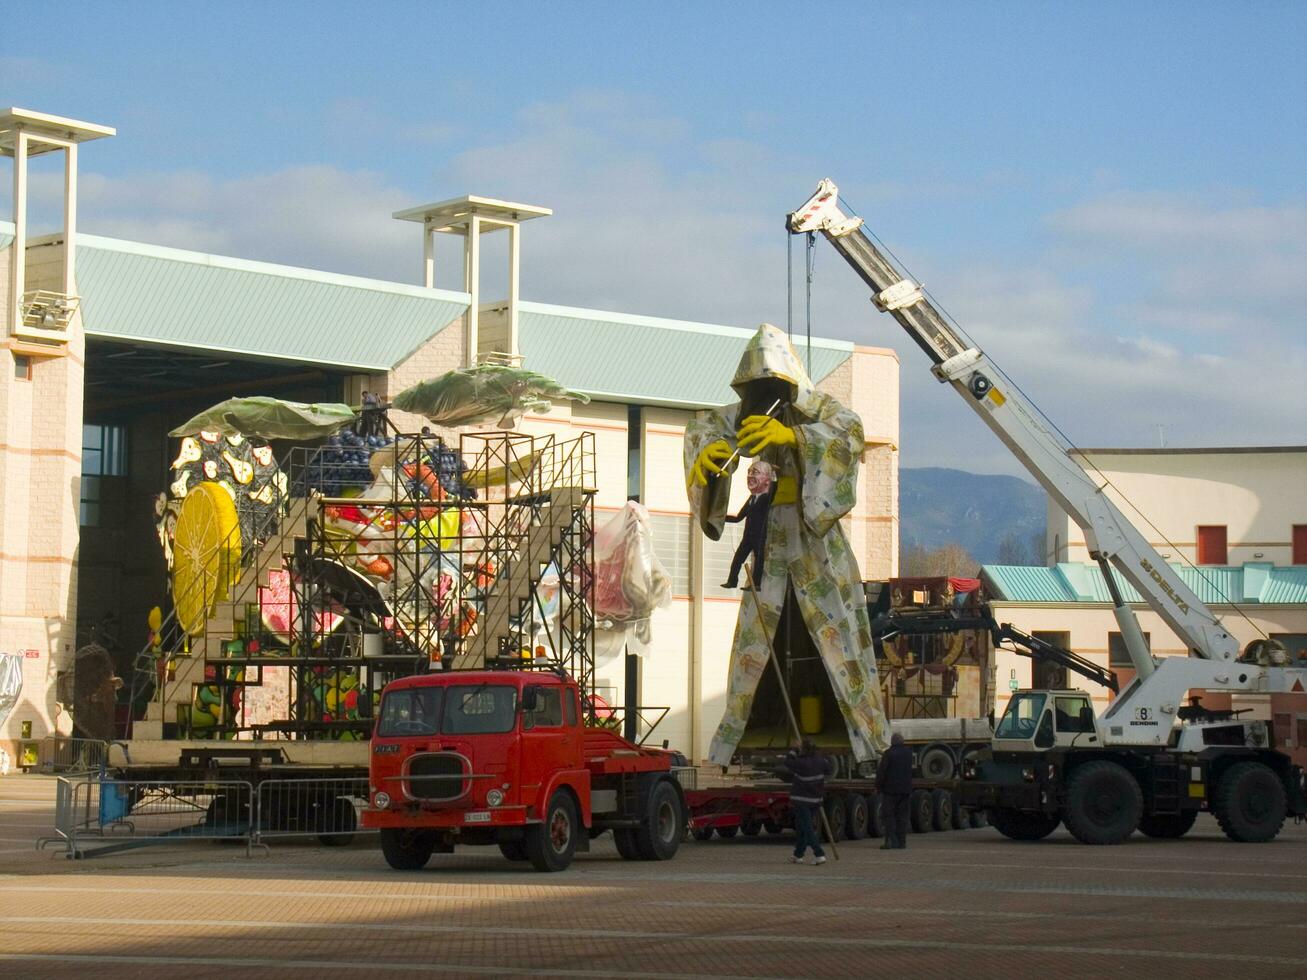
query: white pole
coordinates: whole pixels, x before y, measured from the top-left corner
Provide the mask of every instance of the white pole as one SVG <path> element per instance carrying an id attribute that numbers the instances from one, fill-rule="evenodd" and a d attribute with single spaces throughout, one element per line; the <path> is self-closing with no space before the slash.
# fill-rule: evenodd
<path id="1" fill-rule="evenodd" d="M 63 292 L 68 296 L 76 295 L 75 262 L 76 229 L 77 219 L 77 182 L 78 148 L 76 143 L 71 143 L 65 149 L 65 173 L 64 206 L 65 210 L 64 233 L 64 243 L 65 251 Z"/>
<path id="2" fill-rule="evenodd" d="M 479 339 L 479 325 L 480 247 L 481 218 L 474 214 L 471 218 L 467 229 L 466 252 L 466 287 L 470 297 L 466 334 L 466 362 L 469 367 L 477 363 Z"/>
<path id="3" fill-rule="evenodd" d="M 11 323 L 10 336 L 17 334 L 21 326 L 22 299 L 25 286 L 25 255 L 27 212 L 27 169 L 28 135 L 20 129 L 15 134 L 13 186 L 13 204 L 15 232 L 11 258 L 11 276 L 12 294 L 10 304 Z"/>
<path id="4" fill-rule="evenodd" d="M 426 288 L 434 288 L 434 249 L 433 232 L 430 218 L 425 218 L 423 224 L 423 281 Z"/>
<path id="5" fill-rule="evenodd" d="M 518 313 L 520 253 L 520 223 L 514 222 L 508 226 L 509 236 L 508 312 L 509 316 L 509 354 L 515 357 L 519 354 L 519 317 Z"/>

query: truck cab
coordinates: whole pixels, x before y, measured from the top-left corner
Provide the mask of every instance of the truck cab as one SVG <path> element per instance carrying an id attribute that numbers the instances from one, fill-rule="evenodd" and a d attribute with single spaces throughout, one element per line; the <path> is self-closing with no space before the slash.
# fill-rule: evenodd
<path id="1" fill-rule="evenodd" d="M 994 752 L 1027 752 L 1057 749 L 1086 748 L 1097 745 L 1098 739 L 1092 702 L 1085 691 L 1072 690 L 1022 690 L 1013 694 L 1004 713 L 994 731 L 992 746 Z"/>
<path id="2" fill-rule="evenodd" d="M 685 824 L 684 801 L 667 752 L 630 743 L 608 729 L 586 726 L 577 682 L 562 672 L 526 670 L 473 670 L 420 675 L 397 680 L 385 688 L 370 746 L 369 805 L 363 815 L 363 826 L 379 830 L 384 858 L 397 871 L 423 868 L 433 852 L 451 853 L 456 845 L 496 845 L 509 860 L 528 860 L 540 871 L 566 869 L 576 851 L 588 849 L 589 838 L 613 828 L 622 857 L 663 860 L 675 855 Z"/>

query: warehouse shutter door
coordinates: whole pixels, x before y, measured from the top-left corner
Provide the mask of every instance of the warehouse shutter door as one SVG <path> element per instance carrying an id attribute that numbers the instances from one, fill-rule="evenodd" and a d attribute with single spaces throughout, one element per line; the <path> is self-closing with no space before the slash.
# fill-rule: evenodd
<path id="1" fill-rule="evenodd" d="M 1225 525 L 1216 526 L 1197 526 L 1197 561 L 1199 565 L 1223 565 L 1227 563 L 1227 529 Z"/>
<path id="2" fill-rule="evenodd" d="M 1292 532 L 1292 565 L 1307 565 L 1307 524 L 1293 525 Z"/>

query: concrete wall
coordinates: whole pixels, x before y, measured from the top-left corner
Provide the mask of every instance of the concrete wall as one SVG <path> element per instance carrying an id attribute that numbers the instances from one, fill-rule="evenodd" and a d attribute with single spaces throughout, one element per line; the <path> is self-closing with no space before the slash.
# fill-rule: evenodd
<path id="1" fill-rule="evenodd" d="M 995 618 L 1027 632 L 1044 631 L 1069 633 L 1070 649 L 1105 667 L 1109 666 L 1109 633 L 1119 630 L 1109 605 L 1100 603 L 1064 604 L 1042 604 L 995 601 L 992 605 Z M 1239 610 L 1217 605 L 1212 610 L 1242 646 L 1264 634 L 1299 634 L 1307 643 L 1307 605 L 1264 606 L 1246 605 Z M 995 650 L 996 676 L 996 716 L 1005 709 L 1014 679 L 1022 689 L 1033 686 L 1033 661 L 1006 650 Z M 1138 604 L 1135 608 L 1142 629 L 1149 637 L 1151 651 L 1157 656 L 1184 656 L 1188 652 L 1184 645 L 1156 613 Z M 1070 687 L 1083 689 L 1091 694 L 1098 712 L 1110 702 L 1112 692 L 1072 673 L 1069 678 Z M 1128 666 L 1118 670 L 1121 687 L 1134 673 Z"/>
<path id="2" fill-rule="evenodd" d="M 1091 474 L 1099 484 L 1109 479 L 1108 495 L 1163 556 L 1196 562 L 1196 528 L 1200 525 L 1226 525 L 1229 565 L 1259 560 L 1284 565 L 1291 563 L 1291 526 L 1307 522 L 1307 448 L 1287 451 L 1142 451 L 1127 453 L 1090 453 L 1089 458 L 1102 474 Z M 1082 530 L 1050 499 L 1046 548 L 1060 562 L 1089 562 Z"/>
<path id="3" fill-rule="evenodd" d="M 0 652 L 24 652 L 24 687 L 18 706 L 0 730 L 0 747 L 15 758 L 22 721 L 31 721 L 35 738 L 71 728 L 55 702 L 55 674 L 71 664 L 76 628 L 76 581 L 84 345 L 80 315 L 73 316 L 64 356 L 32 357 L 32 380 L 15 378 L 15 353 L 4 317 L 5 351 L 0 360 L 0 506 L 6 517 L 0 524 Z M 37 246 L 28 270 L 28 288 L 59 288 L 63 269 L 60 250 Z M 8 247 L 0 252 L 0 300 L 8 310 L 8 267 L 11 253 Z"/>

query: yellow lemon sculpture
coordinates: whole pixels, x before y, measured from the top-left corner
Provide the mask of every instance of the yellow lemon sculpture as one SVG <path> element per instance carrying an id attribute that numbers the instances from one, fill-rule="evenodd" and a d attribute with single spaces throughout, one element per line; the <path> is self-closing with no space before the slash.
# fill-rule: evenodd
<path id="1" fill-rule="evenodd" d="M 238 514 L 231 495 L 218 483 L 202 482 L 193 487 L 184 500 L 176 524 L 174 541 L 173 596 L 180 626 L 191 636 L 199 635 L 218 601 L 225 598 L 240 574 L 241 539 Z"/>

